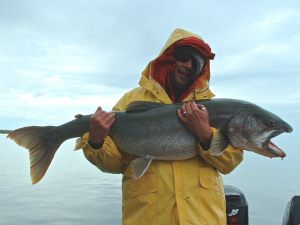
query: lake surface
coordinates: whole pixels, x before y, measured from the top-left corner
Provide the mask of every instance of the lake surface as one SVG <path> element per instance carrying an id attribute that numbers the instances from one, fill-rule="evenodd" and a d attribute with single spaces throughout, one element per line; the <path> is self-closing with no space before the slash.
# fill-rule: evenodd
<path id="1" fill-rule="evenodd" d="M 0 135 L 0 175 L 1 179 L 0 192 L 0 224 L 7 225 L 30 225 L 34 224 L 53 225 L 98 225 L 103 224 L 116 225 L 121 224 L 121 176 L 102 173 L 85 159 L 81 151 L 72 151 L 74 140 L 70 140 L 62 145 L 43 180 L 35 185 L 31 185 L 28 156 L 27 150 L 19 147 L 3 135 Z M 270 159 L 251 153 L 245 153 L 245 159 L 237 169 L 229 175 L 224 176 L 224 183 L 235 186 L 243 191 L 248 201 L 250 215 L 249 220 L 251 225 L 281 224 L 287 202 L 295 195 L 300 195 L 300 176 L 299 167 L 300 147 L 298 139 L 299 133 L 295 132 L 291 134 L 286 134 L 275 139 L 276 143 L 287 151 L 288 157 L 283 160 L 277 159 Z"/>

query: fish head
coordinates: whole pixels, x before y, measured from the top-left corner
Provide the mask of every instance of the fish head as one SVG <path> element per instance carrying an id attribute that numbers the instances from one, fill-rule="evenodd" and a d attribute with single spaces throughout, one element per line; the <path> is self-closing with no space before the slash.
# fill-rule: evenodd
<path id="1" fill-rule="evenodd" d="M 271 139 L 285 132 L 289 133 L 293 130 L 291 126 L 280 118 L 272 113 L 259 107 L 254 105 L 250 107 L 250 109 L 240 111 L 234 115 L 228 124 L 227 131 L 227 136 L 231 144 L 235 147 L 254 152 L 258 154 L 266 156 L 271 158 L 275 157 L 279 157 L 284 158 L 286 155 L 286 153 L 272 142 Z"/>

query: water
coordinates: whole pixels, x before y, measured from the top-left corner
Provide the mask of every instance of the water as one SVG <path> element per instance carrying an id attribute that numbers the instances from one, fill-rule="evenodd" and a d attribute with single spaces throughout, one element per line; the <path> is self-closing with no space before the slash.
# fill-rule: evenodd
<path id="1" fill-rule="evenodd" d="M 71 151 L 75 140 L 66 142 L 57 153 L 44 179 L 39 183 L 32 186 L 30 181 L 28 156 L 27 151 L 19 147 L 2 135 L 0 135 L 0 175 L 1 179 L 0 192 L 0 224 L 7 225 L 32 224 L 55 225 L 98 225 L 102 224 L 117 225 L 121 224 L 121 176 L 102 173 L 85 159 L 81 151 L 75 152 Z M 252 153 L 245 153 L 245 159 L 239 167 L 229 175 L 224 176 L 225 183 L 237 187 L 243 191 L 249 203 L 250 225 L 281 224 L 286 205 L 293 195 L 300 195 L 300 178 L 299 166 L 300 146 L 296 139 L 300 135 L 295 132 L 292 136 L 286 135 L 276 138 L 276 143 L 286 149 L 288 157 L 282 161 L 278 159 L 268 159 Z"/>
<path id="2" fill-rule="evenodd" d="M 34 224 L 53 225 L 93 225 L 104 224 L 117 225 L 121 224 L 121 175 L 104 174 L 86 160 L 81 151 L 75 152 L 71 151 L 73 145 L 73 141 L 66 142 L 57 153 L 44 179 L 39 183 L 35 185 L 31 185 L 27 150 L 19 147 L 2 135 L 0 138 L 0 175 L 1 179 L 0 192 L 0 225 L 30 225 Z"/>

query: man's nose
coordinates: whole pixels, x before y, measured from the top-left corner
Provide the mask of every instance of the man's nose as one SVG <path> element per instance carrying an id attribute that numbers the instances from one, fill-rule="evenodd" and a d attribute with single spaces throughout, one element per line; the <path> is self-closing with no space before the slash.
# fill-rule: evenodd
<path id="1" fill-rule="evenodd" d="M 192 60 L 191 59 L 185 62 L 180 62 L 183 64 L 181 65 L 190 69 L 192 68 Z"/>

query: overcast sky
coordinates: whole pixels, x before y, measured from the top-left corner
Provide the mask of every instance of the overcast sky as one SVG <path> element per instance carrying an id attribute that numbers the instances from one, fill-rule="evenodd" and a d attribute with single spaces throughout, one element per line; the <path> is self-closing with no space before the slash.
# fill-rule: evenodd
<path id="1" fill-rule="evenodd" d="M 77 113 L 91 114 L 100 105 L 109 110 L 124 92 L 137 86 L 141 72 L 151 59 L 156 57 L 170 34 L 176 28 L 183 28 L 200 35 L 209 43 L 216 56 L 211 65 L 212 76 L 211 88 L 218 97 L 235 98 L 249 100 L 267 107 L 284 116 L 290 115 L 286 120 L 296 121 L 300 112 L 300 70 L 299 66 L 300 38 L 300 1 L 265 1 L 261 0 L 251 1 L 204 1 L 200 0 L 190 1 L 137 1 L 123 0 L 115 1 L 77 0 L 67 1 L 0 0 L 0 106 L 0 129 L 10 129 L 28 125 L 32 122 L 43 124 L 48 123 L 61 123 L 69 120 Z"/>

